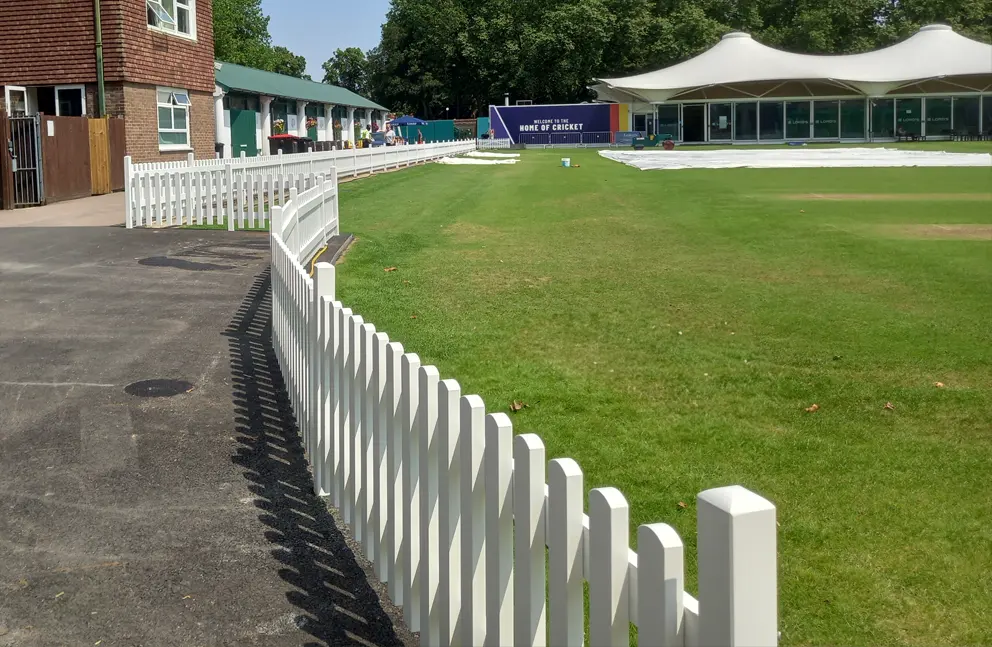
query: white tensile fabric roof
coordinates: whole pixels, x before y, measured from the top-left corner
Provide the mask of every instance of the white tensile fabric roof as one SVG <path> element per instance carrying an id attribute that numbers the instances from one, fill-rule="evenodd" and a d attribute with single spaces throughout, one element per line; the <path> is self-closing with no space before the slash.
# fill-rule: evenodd
<path id="1" fill-rule="evenodd" d="M 928 25 L 906 40 L 889 47 L 867 53 L 847 55 L 809 55 L 790 53 L 763 45 L 744 33 L 736 32 L 725 35 L 718 44 L 694 58 L 661 70 L 623 78 L 599 79 L 599 85 L 593 87 L 600 95 L 600 100 L 662 102 L 699 89 L 721 87 L 732 91 L 750 93 L 739 88 L 763 82 L 818 82 L 822 85 L 870 96 L 881 96 L 894 90 L 937 79 L 949 86 L 939 91 L 982 91 L 992 88 L 992 46 L 964 37 L 945 25 Z M 810 90 L 809 94 L 824 94 L 822 90 Z M 946 77 L 964 77 L 953 82 Z"/>

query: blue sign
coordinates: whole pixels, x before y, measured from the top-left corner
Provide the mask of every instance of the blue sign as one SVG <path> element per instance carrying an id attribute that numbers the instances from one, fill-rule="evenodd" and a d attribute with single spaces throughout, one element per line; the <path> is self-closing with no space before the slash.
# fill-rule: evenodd
<path id="1" fill-rule="evenodd" d="M 615 105 L 607 104 L 574 104 L 566 105 L 490 106 L 491 128 L 495 131 L 495 138 L 508 138 L 514 143 L 582 143 L 585 136 L 591 133 L 599 133 L 608 134 L 614 130 L 611 118 Z"/>

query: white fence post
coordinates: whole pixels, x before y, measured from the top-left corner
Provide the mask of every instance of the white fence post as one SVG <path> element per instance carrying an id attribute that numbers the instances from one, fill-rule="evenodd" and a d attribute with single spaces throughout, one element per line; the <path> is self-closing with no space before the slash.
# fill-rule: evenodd
<path id="1" fill-rule="evenodd" d="M 550 645 L 581 645 L 584 637 L 583 566 L 583 505 L 584 491 L 582 471 L 574 460 L 568 458 L 551 460 L 548 467 L 549 474 L 547 512 L 549 576 L 549 619 Z"/>
<path id="2" fill-rule="evenodd" d="M 728 645 L 732 647 L 764 647 L 777 645 L 777 603 L 776 510 L 770 502 L 739 485 L 705 490 L 697 496 L 697 504 L 700 640 L 701 645 Z"/>
<path id="3" fill-rule="evenodd" d="M 125 155 L 124 160 L 125 190 L 125 197 L 126 201 L 125 205 L 126 227 L 129 229 L 135 227 L 135 214 L 134 201 L 138 192 L 135 188 L 135 184 L 133 175 L 132 160 L 131 155 Z M 140 221 L 136 224 L 141 225 Z"/>
<path id="4" fill-rule="evenodd" d="M 484 469 L 486 489 L 486 613 L 487 624 L 485 647 L 502 647 L 512 643 L 514 602 L 513 590 L 512 443 L 512 426 L 506 414 L 497 413 L 486 416 Z"/>
<path id="5" fill-rule="evenodd" d="M 313 336 L 311 359 L 311 387 L 312 403 L 311 428 L 312 465 L 315 495 L 325 496 L 329 493 L 325 486 L 324 473 L 327 469 L 329 455 L 326 431 L 329 427 L 326 421 L 330 408 L 329 381 L 325 379 L 329 363 L 328 352 L 332 347 L 330 340 L 331 327 L 328 319 L 331 305 L 335 296 L 335 268 L 331 263 L 316 263 L 313 284 L 314 295 L 311 328 Z"/>
<path id="6" fill-rule="evenodd" d="M 589 582 L 589 633 L 591 646 L 608 645 L 614 647 L 626 647 L 629 643 L 628 557 L 629 549 L 629 507 L 623 495 L 616 488 L 597 488 L 589 493 L 589 511 L 590 523 L 588 552 L 590 565 Z"/>
<path id="7" fill-rule="evenodd" d="M 439 545 L 439 521 L 438 498 L 439 493 L 438 472 L 439 454 L 436 430 L 438 413 L 438 372 L 435 366 L 422 366 L 418 374 L 420 403 L 418 411 L 420 452 L 419 457 L 420 487 L 420 568 L 421 596 L 420 643 L 425 647 L 439 643 L 439 611 L 437 601 L 437 593 L 439 582 L 439 567 L 436 549 Z"/>
<path id="8" fill-rule="evenodd" d="M 235 231 L 234 214 L 234 200 L 235 192 L 233 172 L 233 167 L 230 159 L 225 159 L 225 167 L 226 191 L 218 191 L 218 202 L 224 204 L 224 213 L 227 220 L 227 227 L 229 231 Z"/>
<path id="9" fill-rule="evenodd" d="M 523 434 L 514 439 L 513 515 L 514 519 L 514 599 L 515 603 L 514 638 L 513 643 L 515 647 L 543 647 L 547 644 L 546 623 L 546 535 L 544 511 L 545 491 L 545 449 L 543 443 L 536 434 Z"/>
<path id="10" fill-rule="evenodd" d="M 484 645 L 486 641 L 486 587 L 485 502 L 486 494 L 484 478 L 483 459 L 485 444 L 485 406 L 478 394 L 462 397 L 460 406 L 461 498 L 461 590 L 462 598 L 461 617 L 462 629 L 461 638 L 455 642 L 464 645 Z"/>

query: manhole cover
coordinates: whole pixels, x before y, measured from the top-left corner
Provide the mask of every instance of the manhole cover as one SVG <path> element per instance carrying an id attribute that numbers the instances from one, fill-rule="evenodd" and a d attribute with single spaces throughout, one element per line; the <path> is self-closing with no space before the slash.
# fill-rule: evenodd
<path id="1" fill-rule="evenodd" d="M 192 383 L 182 380 L 162 379 L 151 379 L 132 383 L 126 386 L 124 392 L 130 395 L 140 397 L 170 397 L 185 393 L 191 392 L 195 387 Z"/>

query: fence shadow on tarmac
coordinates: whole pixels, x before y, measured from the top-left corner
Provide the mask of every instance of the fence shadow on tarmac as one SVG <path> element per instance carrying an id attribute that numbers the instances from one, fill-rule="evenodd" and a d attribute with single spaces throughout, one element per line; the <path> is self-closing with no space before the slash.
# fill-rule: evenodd
<path id="1" fill-rule="evenodd" d="M 272 556 L 284 565 L 279 574 L 292 588 L 286 598 L 301 611 L 295 624 L 320 642 L 311 644 L 344 645 L 404 645 L 338 526 L 324 502 L 314 496 L 307 462 L 271 342 L 271 274 L 267 268 L 257 278 L 224 335 L 229 338 L 238 446 L 233 462 L 242 467 L 262 512 L 259 518 L 268 528 L 264 536 L 273 545 Z"/>

